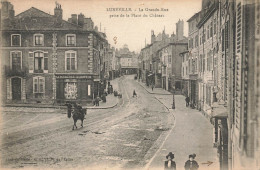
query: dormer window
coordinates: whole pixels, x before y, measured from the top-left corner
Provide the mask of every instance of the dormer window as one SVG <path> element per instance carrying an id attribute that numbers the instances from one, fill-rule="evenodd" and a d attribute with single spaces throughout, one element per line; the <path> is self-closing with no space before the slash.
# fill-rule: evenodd
<path id="1" fill-rule="evenodd" d="M 34 34 L 34 45 L 37 46 L 43 46 L 44 44 L 44 35 L 42 34 Z"/>
<path id="2" fill-rule="evenodd" d="M 12 34 L 11 37 L 11 46 L 21 46 L 21 35 L 19 34 Z"/>
<path id="3" fill-rule="evenodd" d="M 66 46 L 76 46 L 76 35 L 74 34 L 67 34 L 66 37 Z"/>

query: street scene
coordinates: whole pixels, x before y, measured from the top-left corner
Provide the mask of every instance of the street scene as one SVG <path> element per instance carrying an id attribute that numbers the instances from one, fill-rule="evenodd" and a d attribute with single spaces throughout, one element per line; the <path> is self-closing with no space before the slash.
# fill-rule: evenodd
<path id="1" fill-rule="evenodd" d="M 49 0 L 46 4 L 40 1 L 28 1 L 2 0 L 0 13 L 1 25 L 1 105 L 0 132 L 1 136 L 0 149 L 0 169 L 75 169 L 104 170 L 115 169 L 158 170 L 162 169 L 205 170 L 260 170 L 260 126 L 259 121 L 260 109 L 260 0 L 215 0 L 151 1 L 81 1 Z"/>
<path id="2" fill-rule="evenodd" d="M 62 167 L 68 168 L 93 167 L 101 166 L 98 163 L 102 162 L 104 167 L 127 169 L 130 168 L 141 169 L 149 163 L 149 167 L 154 167 L 160 169 L 165 158 L 169 151 L 173 151 L 176 156 L 177 167 L 183 167 L 189 153 L 200 153 L 197 160 L 205 164 L 208 161 L 214 162 L 212 166 L 218 167 L 216 150 L 212 146 L 212 127 L 208 121 L 198 112 L 190 112 L 191 109 L 185 107 L 185 101 L 183 96 L 176 96 L 176 110 L 171 109 L 172 95 L 162 90 L 156 90 L 156 94 L 151 93 L 151 89 L 147 89 L 144 84 L 134 80 L 134 76 L 125 76 L 113 81 L 121 92 L 123 97 L 119 99 L 111 95 L 111 100 L 118 100 L 118 105 L 113 108 L 103 109 L 88 109 L 84 127 L 72 131 L 72 120 L 67 117 L 67 109 L 51 108 L 47 109 L 43 108 L 36 109 L 32 108 L 10 107 L 3 112 L 3 121 L 1 134 L 4 138 L 1 145 L 2 163 L 6 165 L 10 168 L 31 167 L 59 168 Z M 159 153 L 157 153 L 155 158 L 150 161 L 154 154 L 161 146 L 164 141 L 165 143 Z M 132 97 L 132 93 L 133 89 L 137 92 L 137 97 Z M 183 134 L 191 132 L 195 135 L 187 136 Z M 201 165 L 201 169 L 207 168 L 207 164 Z M 198 142 L 201 138 L 205 139 L 203 143 Z M 190 144 L 190 140 L 195 141 Z M 200 134 L 203 129 L 204 133 Z"/>

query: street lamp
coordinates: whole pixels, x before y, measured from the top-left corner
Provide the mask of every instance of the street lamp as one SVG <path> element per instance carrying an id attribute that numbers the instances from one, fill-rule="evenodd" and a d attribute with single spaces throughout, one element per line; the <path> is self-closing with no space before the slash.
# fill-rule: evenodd
<path id="1" fill-rule="evenodd" d="M 172 109 L 175 109 L 175 96 L 174 98 L 175 92 L 175 88 L 173 88 L 173 98 Z"/>

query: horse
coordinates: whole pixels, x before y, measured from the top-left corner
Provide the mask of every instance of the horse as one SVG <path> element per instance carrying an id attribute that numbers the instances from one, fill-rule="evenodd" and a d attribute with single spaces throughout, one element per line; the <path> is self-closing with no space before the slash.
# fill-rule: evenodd
<path id="1" fill-rule="evenodd" d="M 68 108 L 68 118 L 70 118 L 72 113 L 72 119 L 73 117 L 74 122 L 72 130 L 74 130 L 74 128 L 75 126 L 77 130 L 77 128 L 76 124 L 77 120 L 81 120 L 81 127 L 83 127 L 83 122 L 85 118 L 86 112 L 87 112 L 86 109 L 85 109 L 80 106 L 76 106 L 78 105 L 74 104 L 74 108 L 72 110 L 72 106 L 70 103 L 66 104 Z"/>

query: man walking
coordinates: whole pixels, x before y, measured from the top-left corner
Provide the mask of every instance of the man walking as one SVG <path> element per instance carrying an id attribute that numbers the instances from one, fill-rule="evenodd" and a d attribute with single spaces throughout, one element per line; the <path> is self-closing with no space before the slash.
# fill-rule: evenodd
<path id="1" fill-rule="evenodd" d="M 189 105 L 190 99 L 188 95 L 185 99 L 186 103 L 186 107 L 190 106 Z"/>
<path id="2" fill-rule="evenodd" d="M 137 95 L 134 89 L 133 93 L 133 97 L 137 97 Z"/>

